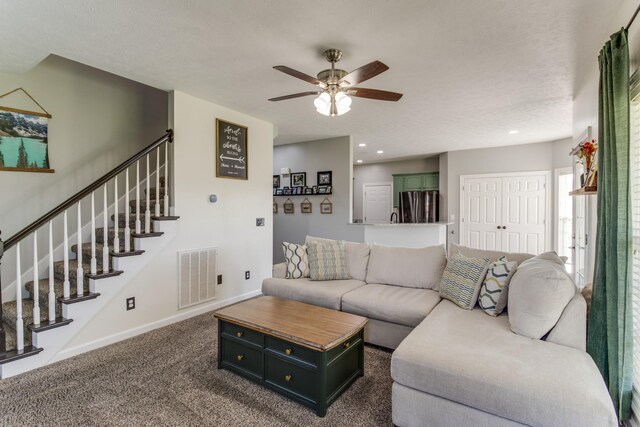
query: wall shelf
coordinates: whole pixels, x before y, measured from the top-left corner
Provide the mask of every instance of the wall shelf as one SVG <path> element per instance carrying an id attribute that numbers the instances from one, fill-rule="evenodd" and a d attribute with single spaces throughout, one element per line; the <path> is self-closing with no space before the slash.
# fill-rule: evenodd
<path id="1" fill-rule="evenodd" d="M 568 194 L 571 196 L 590 195 L 597 195 L 597 187 L 584 187 L 572 191 Z"/>
<path id="2" fill-rule="evenodd" d="M 332 191 L 327 193 L 305 194 L 284 194 L 272 195 L 275 197 L 300 197 L 319 196 L 325 196 L 332 195 Z"/>

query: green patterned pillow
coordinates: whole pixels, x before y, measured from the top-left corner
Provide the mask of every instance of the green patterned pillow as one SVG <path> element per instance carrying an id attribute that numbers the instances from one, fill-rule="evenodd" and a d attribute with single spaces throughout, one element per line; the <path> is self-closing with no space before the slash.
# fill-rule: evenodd
<path id="1" fill-rule="evenodd" d="M 446 267 L 443 274 L 439 288 L 441 297 L 450 300 L 462 308 L 469 310 L 473 308 L 476 304 L 480 287 L 485 276 L 490 262 L 490 258 L 468 258 L 459 253 L 448 259 Z"/>
<path id="2" fill-rule="evenodd" d="M 309 264 L 306 245 L 301 245 L 285 242 L 283 242 L 282 245 L 286 263 L 286 279 L 295 279 L 309 277 Z"/>
<path id="3" fill-rule="evenodd" d="M 308 244 L 308 252 L 310 272 L 310 280 L 318 281 L 327 280 L 337 280 L 350 279 L 347 267 L 345 251 L 345 241 L 310 241 Z"/>
<path id="4" fill-rule="evenodd" d="M 507 304 L 508 290 L 508 284 L 516 270 L 517 261 L 508 262 L 504 256 L 491 264 L 488 270 L 485 278 L 480 289 L 478 300 L 478 304 L 483 311 L 492 316 L 496 316 L 502 313 Z"/>

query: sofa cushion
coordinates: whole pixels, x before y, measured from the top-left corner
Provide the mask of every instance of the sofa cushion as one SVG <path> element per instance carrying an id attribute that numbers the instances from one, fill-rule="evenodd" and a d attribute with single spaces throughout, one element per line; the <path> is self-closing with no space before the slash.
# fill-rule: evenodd
<path id="1" fill-rule="evenodd" d="M 373 244 L 371 250 L 369 265 L 366 278 L 367 283 L 375 283 L 416 288 L 433 289 L 437 287 L 440 282 L 447 261 L 444 245 L 421 248 L 415 248 L 393 247 Z"/>
<path id="2" fill-rule="evenodd" d="M 472 309 L 476 304 L 480 288 L 486 275 L 487 270 L 490 264 L 490 258 L 468 258 L 459 252 L 448 259 L 439 288 L 440 296 L 453 302 L 463 309 Z"/>
<path id="3" fill-rule="evenodd" d="M 468 257 L 477 258 L 482 258 L 486 257 L 491 259 L 491 261 L 495 261 L 504 256 L 509 261 L 516 261 L 518 265 L 527 260 L 534 257 L 534 255 L 525 253 L 510 253 L 498 251 L 487 250 L 470 248 L 453 243 L 449 243 L 449 256 L 452 256 L 459 252 Z"/>
<path id="4" fill-rule="evenodd" d="M 268 278 L 262 282 L 262 294 L 279 297 L 316 305 L 337 310 L 341 310 L 341 300 L 343 295 L 348 292 L 365 285 L 363 281 L 352 280 L 312 281 L 306 278 L 300 279 L 290 279 Z"/>
<path id="5" fill-rule="evenodd" d="M 541 254 L 522 263 L 518 268 L 509 285 L 509 299 L 508 304 L 509 316 L 512 332 L 534 339 L 540 339 L 551 330 L 558 321 L 568 303 L 575 295 L 576 287 L 566 270 L 564 264 L 554 252 Z"/>
<path id="6" fill-rule="evenodd" d="M 284 242 L 282 244 L 286 265 L 286 279 L 295 279 L 309 277 L 309 266 L 306 245 L 300 245 L 292 243 Z"/>
<path id="7" fill-rule="evenodd" d="M 365 281 L 367 272 L 367 268 L 369 260 L 370 248 L 367 243 L 345 242 L 345 249 L 348 274 L 353 279 Z M 321 238 L 309 236 L 306 236 L 305 243 L 308 244 L 312 241 L 328 242 L 335 241 L 335 240 Z"/>
<path id="8" fill-rule="evenodd" d="M 334 241 L 328 242 L 310 241 L 307 246 L 307 250 L 309 262 L 310 279 L 315 281 L 334 280 L 343 280 L 351 278 L 348 273 L 347 268 L 344 241 Z"/>
<path id="9" fill-rule="evenodd" d="M 507 316 L 489 317 L 479 309 L 464 311 L 444 299 L 429 315 L 400 345 L 392 355 L 391 372 L 393 380 L 405 386 L 528 425 L 547 426 L 617 426 L 615 412 L 604 382 L 596 366 L 588 354 L 576 349 L 538 340 L 534 340 L 512 333 Z"/>
<path id="10" fill-rule="evenodd" d="M 496 316 L 502 313 L 507 306 L 508 296 L 508 286 L 511 279 L 516 270 L 517 261 L 507 261 L 505 257 L 501 257 L 499 260 L 495 261 L 490 265 L 480 289 L 478 300 L 478 304 L 483 311 L 492 316 Z"/>
<path id="11" fill-rule="evenodd" d="M 388 322 L 414 327 L 418 325 L 440 301 L 437 290 L 410 288 L 381 284 L 368 284 L 347 293 L 342 297 L 342 311 Z"/>

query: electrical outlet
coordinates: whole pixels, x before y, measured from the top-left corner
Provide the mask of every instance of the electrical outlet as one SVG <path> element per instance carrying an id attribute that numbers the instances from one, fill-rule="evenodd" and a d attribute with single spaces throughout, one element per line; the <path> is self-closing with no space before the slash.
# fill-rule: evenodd
<path id="1" fill-rule="evenodd" d="M 219 274 L 217 277 L 217 284 L 220 285 L 221 285 L 223 280 L 222 275 L 223 274 Z"/>
<path id="2" fill-rule="evenodd" d="M 265 218 L 256 218 L 256 226 L 264 226 L 265 224 Z"/>
<path id="3" fill-rule="evenodd" d="M 250 278 L 250 271 L 245 271 L 245 280 L 251 279 Z"/>
<path id="4" fill-rule="evenodd" d="M 135 297 L 131 297 L 126 299 L 126 309 L 127 311 L 135 309 Z"/>

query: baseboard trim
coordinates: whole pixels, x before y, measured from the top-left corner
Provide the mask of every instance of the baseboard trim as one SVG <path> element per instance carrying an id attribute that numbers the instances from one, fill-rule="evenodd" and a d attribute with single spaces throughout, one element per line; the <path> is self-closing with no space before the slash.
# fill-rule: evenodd
<path id="1" fill-rule="evenodd" d="M 184 311 L 166 318 L 162 319 L 105 337 L 83 344 L 60 351 L 49 363 L 53 363 L 79 355 L 135 336 L 197 316 L 244 300 L 261 295 L 261 289 L 256 290 L 223 300 L 215 300 L 207 304 Z"/>

